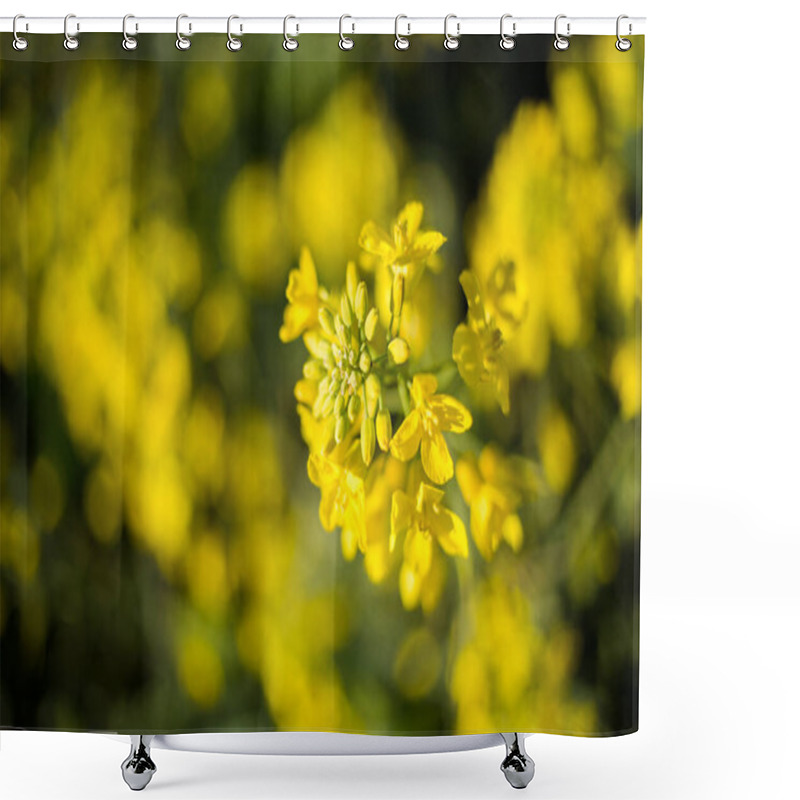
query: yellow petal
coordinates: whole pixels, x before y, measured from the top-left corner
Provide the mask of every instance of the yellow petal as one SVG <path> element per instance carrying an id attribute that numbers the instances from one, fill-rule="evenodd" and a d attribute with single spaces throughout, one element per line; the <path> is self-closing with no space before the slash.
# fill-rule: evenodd
<path id="1" fill-rule="evenodd" d="M 284 310 L 284 317 L 283 324 L 279 331 L 279 337 L 281 341 L 285 343 L 294 340 L 306 330 L 315 326 L 316 322 L 315 315 L 317 310 L 304 303 L 299 305 L 287 305 Z"/>
<path id="2" fill-rule="evenodd" d="M 403 422 L 395 434 L 391 441 L 390 449 L 393 456 L 399 460 L 404 461 L 410 460 L 416 453 L 420 444 L 422 429 L 420 416 L 420 412 L 415 408 Z"/>
<path id="3" fill-rule="evenodd" d="M 503 414 L 507 416 L 510 410 L 509 395 L 509 374 L 507 366 L 504 362 L 500 362 L 494 372 L 494 388 L 495 394 Z"/>
<path id="4" fill-rule="evenodd" d="M 428 231 L 418 235 L 413 242 L 413 246 L 406 251 L 403 261 L 412 262 L 420 262 L 425 261 L 432 255 L 437 252 L 446 241 L 446 237 L 440 233 L 435 231 Z"/>
<path id="5" fill-rule="evenodd" d="M 470 452 L 461 457 L 456 466 L 456 476 L 459 487 L 464 498 L 468 505 L 472 504 L 478 493 L 482 484 L 480 473 L 478 472 L 477 460 L 474 454 Z"/>
<path id="6" fill-rule="evenodd" d="M 393 549 L 396 538 L 406 532 L 410 526 L 413 512 L 413 501 L 405 493 L 400 490 L 396 490 L 392 495 L 391 522 L 391 539 L 390 543 L 391 549 Z"/>
<path id="7" fill-rule="evenodd" d="M 440 431 L 436 431 L 432 436 L 423 436 L 421 444 L 421 454 L 423 467 L 430 480 L 439 484 L 443 484 L 452 478 L 454 471 L 452 459 L 443 435 Z"/>
<path id="8" fill-rule="evenodd" d="M 390 260 L 394 252 L 392 242 L 387 233 L 384 231 L 372 221 L 368 221 L 362 228 L 359 238 L 359 246 L 363 249 L 372 254 L 380 257 L 385 260 Z"/>
<path id="9" fill-rule="evenodd" d="M 435 393 L 438 385 L 437 379 L 434 375 L 426 373 L 421 373 L 414 376 L 411 389 L 411 395 L 416 407 L 418 407 L 423 404 L 425 400 Z"/>
<path id="10" fill-rule="evenodd" d="M 481 300 L 478 280 L 475 274 L 470 271 L 465 271 L 460 274 L 459 279 L 469 306 L 469 310 L 474 313 L 482 319 L 486 317 L 483 308 Z"/>
<path id="11" fill-rule="evenodd" d="M 453 512 L 447 509 L 442 509 L 451 522 L 448 532 L 443 535 L 439 535 L 437 539 L 443 550 L 449 555 L 453 556 L 468 557 L 469 552 L 466 532 L 465 527 L 461 519 Z"/>
<path id="12" fill-rule="evenodd" d="M 412 241 L 416 235 L 420 225 L 424 210 L 422 203 L 415 201 L 411 201 L 399 213 L 396 224 L 404 233 L 407 241 Z"/>
<path id="13" fill-rule="evenodd" d="M 454 333 L 453 340 L 452 356 L 465 383 L 470 386 L 475 386 L 479 383 L 483 370 L 483 364 L 480 347 L 480 341 L 476 332 L 464 323 L 458 325 Z"/>
<path id="14" fill-rule="evenodd" d="M 309 294 L 317 295 L 318 287 L 318 281 L 314 263 L 309 248 L 304 246 L 301 250 L 299 260 L 299 269 L 302 277 L 302 281 Z"/>
<path id="15" fill-rule="evenodd" d="M 462 403 L 449 395 L 439 394 L 429 398 L 428 405 L 438 418 L 440 427 L 444 431 L 450 431 L 456 433 L 462 433 L 472 426 L 472 418 L 470 412 Z"/>
<path id="16" fill-rule="evenodd" d="M 523 530 L 521 521 L 518 515 L 514 514 L 510 514 L 506 518 L 503 524 L 502 532 L 504 538 L 512 548 L 515 553 L 521 549 L 523 538 Z"/>
<path id="17" fill-rule="evenodd" d="M 485 560 L 490 561 L 496 549 L 500 531 L 495 533 L 492 529 L 493 506 L 486 492 L 481 492 L 472 504 L 470 510 L 470 524 L 472 537 L 479 551 Z"/>
<path id="18" fill-rule="evenodd" d="M 432 542 L 430 537 L 424 533 L 415 525 L 407 533 L 404 545 L 404 563 L 410 567 L 419 577 L 424 577 L 429 572 L 432 556 Z"/>
<path id="19" fill-rule="evenodd" d="M 410 566 L 404 563 L 401 567 L 399 575 L 399 587 L 402 604 L 406 610 L 411 610 L 416 607 L 419 600 L 422 581 Z"/>

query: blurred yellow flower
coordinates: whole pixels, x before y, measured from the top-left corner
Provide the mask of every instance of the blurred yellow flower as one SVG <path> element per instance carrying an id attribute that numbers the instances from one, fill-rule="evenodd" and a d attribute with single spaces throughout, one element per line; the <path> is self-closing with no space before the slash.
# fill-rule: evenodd
<path id="1" fill-rule="evenodd" d="M 557 493 L 562 493 L 568 488 L 574 472 L 576 455 L 573 429 L 569 420 L 559 408 L 552 406 L 545 410 L 537 425 L 537 439 L 545 476 L 550 487 Z"/>
<path id="2" fill-rule="evenodd" d="M 444 492 L 420 480 L 416 495 L 410 495 L 401 490 L 394 491 L 392 498 L 390 545 L 393 549 L 398 536 L 405 534 L 403 553 L 403 563 L 400 573 L 400 589 L 403 605 L 409 609 L 416 605 L 422 585 L 431 567 L 434 539 L 449 556 L 468 557 L 468 544 L 464 524 L 458 516 L 443 505 Z"/>
<path id="3" fill-rule="evenodd" d="M 357 238 L 364 221 L 374 214 L 381 218 L 395 206 L 403 144 L 400 132 L 387 116 L 371 84 L 364 79 L 356 78 L 341 83 L 315 118 L 307 125 L 298 125 L 293 128 L 284 152 L 279 171 L 280 206 L 285 225 L 283 231 L 293 249 L 307 244 L 316 255 L 318 274 L 329 280 L 339 273 L 340 265 L 357 254 Z"/>
<path id="4" fill-rule="evenodd" d="M 298 268 L 290 271 L 286 295 L 289 302 L 284 311 L 284 320 L 279 332 L 280 339 L 284 342 L 292 341 L 305 332 L 315 329 L 318 325 L 318 316 L 320 305 L 319 288 L 316 271 L 311 255 L 307 247 L 301 249 Z"/>
<path id="5" fill-rule="evenodd" d="M 459 279 L 468 302 L 467 323 L 461 323 L 454 332 L 452 354 L 463 380 L 471 387 L 476 387 L 482 384 L 490 384 L 503 413 L 507 415 L 509 411 L 509 375 L 504 354 L 504 345 L 502 333 L 488 313 L 482 300 L 480 284 L 475 274 L 469 270 L 461 273 Z"/>
<path id="6" fill-rule="evenodd" d="M 177 644 L 177 665 L 180 682 L 188 696 L 199 706 L 207 708 L 215 705 L 219 699 L 224 687 L 224 674 L 220 658 L 216 650 L 206 638 L 197 634 L 187 634 Z"/>
<path id="7" fill-rule="evenodd" d="M 459 459 L 456 469 L 456 477 L 463 496 L 470 508 L 470 527 L 473 540 L 482 556 L 489 562 L 504 539 L 516 553 L 521 549 L 523 537 L 523 527 L 517 511 L 523 502 L 535 493 L 538 484 L 533 463 L 520 457 L 505 457 L 496 445 L 490 444 L 484 447 L 478 459 L 473 453 L 468 453 Z"/>
<path id="8" fill-rule="evenodd" d="M 463 404 L 447 394 L 435 394 L 438 385 L 436 377 L 432 374 L 422 373 L 414 376 L 410 393 L 415 405 L 391 440 L 391 454 L 402 461 L 408 461 L 420 450 L 423 467 L 429 479 L 441 485 L 453 477 L 453 462 L 443 435 L 444 430 L 460 434 L 472 426 L 472 416 Z"/>
<path id="9" fill-rule="evenodd" d="M 638 414 L 641 408 L 641 341 L 637 338 L 623 342 L 617 350 L 613 358 L 610 371 L 611 381 L 617 392 L 620 401 L 622 418 L 629 419 Z"/>

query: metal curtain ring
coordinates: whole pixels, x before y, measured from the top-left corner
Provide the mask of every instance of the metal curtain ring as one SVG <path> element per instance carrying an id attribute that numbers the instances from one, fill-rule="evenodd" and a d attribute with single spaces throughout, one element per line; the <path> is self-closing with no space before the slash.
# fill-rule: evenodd
<path id="1" fill-rule="evenodd" d="M 182 19 L 188 18 L 188 14 L 179 14 L 176 19 L 176 47 L 180 50 L 187 50 L 191 45 L 191 40 L 181 33 L 180 26 Z M 189 25 L 189 30 L 191 33 L 191 22 Z"/>
<path id="2" fill-rule="evenodd" d="M 67 14 L 64 19 L 64 40 L 63 45 L 65 49 L 72 51 L 76 50 L 79 46 L 79 41 L 77 37 L 70 34 L 68 28 L 69 20 L 76 18 L 76 14 Z M 79 24 L 76 23 L 76 31 L 79 31 Z"/>
<path id="3" fill-rule="evenodd" d="M 460 34 L 460 22 L 459 22 L 456 14 L 449 14 L 445 17 L 444 24 L 444 48 L 451 51 L 458 49 L 460 42 L 459 38 Z M 456 19 L 456 35 L 454 36 L 448 32 L 448 23 L 450 19 Z"/>
<path id="4" fill-rule="evenodd" d="M 616 29 L 617 40 L 615 44 L 616 48 L 621 52 L 625 52 L 631 49 L 633 43 L 628 39 L 622 37 L 620 33 L 620 24 L 623 19 L 629 19 L 628 15 L 621 15 L 617 18 Z M 632 31 L 632 27 L 630 23 L 628 23 L 628 29 L 629 36 Z"/>
<path id="5" fill-rule="evenodd" d="M 399 23 L 401 19 L 408 19 L 406 15 L 398 15 L 395 19 L 395 40 L 394 45 L 397 50 L 407 50 L 410 46 L 410 42 L 408 38 L 404 37 L 399 34 Z M 406 35 L 410 36 L 411 32 L 410 23 L 407 23 L 408 30 Z"/>
<path id="6" fill-rule="evenodd" d="M 17 24 L 19 19 L 25 19 L 24 15 L 19 14 L 14 16 L 12 25 L 13 41 L 13 46 L 15 50 L 20 51 L 27 49 L 29 42 L 24 37 L 20 37 L 17 31 Z M 27 29 L 27 22 L 26 24 L 26 31 Z"/>
<path id="7" fill-rule="evenodd" d="M 299 46 L 299 41 L 288 34 L 288 24 L 289 20 L 294 20 L 297 18 L 291 15 L 287 15 L 284 19 L 283 28 L 284 41 L 283 42 L 283 48 L 287 51 L 291 52 L 296 50 Z M 299 25 L 296 25 L 296 30 L 299 34 Z"/>
<path id="8" fill-rule="evenodd" d="M 515 47 L 516 43 L 515 37 L 516 33 L 516 23 L 512 21 L 512 34 L 510 35 L 506 34 L 504 30 L 505 19 L 511 19 L 513 15 L 509 14 L 504 14 L 500 20 L 500 39 L 499 44 L 502 50 L 511 50 Z"/>
<path id="9" fill-rule="evenodd" d="M 564 51 L 568 49 L 570 45 L 569 39 L 564 37 L 559 33 L 558 28 L 559 20 L 568 18 L 565 14 L 560 14 L 555 17 L 554 28 L 554 48 L 559 51 Z M 567 37 L 570 35 L 570 23 L 567 21 Z"/>
<path id="10" fill-rule="evenodd" d="M 139 43 L 135 37 L 128 34 L 127 29 L 127 20 L 136 18 L 131 14 L 127 14 L 123 17 L 122 26 L 122 46 L 125 50 L 130 51 L 135 50 Z M 134 29 L 138 31 L 138 24 L 136 24 Z"/>
<path id="11" fill-rule="evenodd" d="M 232 21 L 240 18 L 236 15 L 232 15 L 228 17 L 227 28 L 227 36 L 228 40 L 226 46 L 229 51 L 234 52 L 241 50 L 243 43 L 241 39 L 232 34 L 231 25 Z M 242 27 L 240 24 L 240 32 L 242 31 Z"/>
<path id="12" fill-rule="evenodd" d="M 343 25 L 345 20 L 348 19 L 352 20 L 352 16 L 345 14 L 340 17 L 339 24 L 339 34 L 340 38 L 339 43 L 340 50 L 346 51 L 351 50 L 354 46 L 354 41 L 351 37 L 346 37 L 343 32 Z M 355 24 L 351 23 L 353 34 L 355 30 Z"/>

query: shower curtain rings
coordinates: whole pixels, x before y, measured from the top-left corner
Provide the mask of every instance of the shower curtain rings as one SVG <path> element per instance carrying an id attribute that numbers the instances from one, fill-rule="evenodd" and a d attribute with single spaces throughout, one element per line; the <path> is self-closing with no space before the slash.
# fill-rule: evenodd
<path id="1" fill-rule="evenodd" d="M 559 51 L 564 51 L 568 49 L 570 45 L 569 39 L 560 34 L 558 28 L 559 20 L 568 18 L 565 14 L 560 14 L 555 17 L 554 28 L 554 48 Z M 570 35 L 570 23 L 567 21 L 567 37 Z"/>
<path id="2" fill-rule="evenodd" d="M 14 16 L 12 25 L 13 41 L 13 46 L 15 50 L 20 51 L 27 49 L 29 42 L 24 37 L 20 37 L 17 31 L 17 24 L 19 19 L 25 19 L 24 15 L 19 14 Z"/>
<path id="3" fill-rule="evenodd" d="M 617 40 L 614 46 L 621 52 L 626 52 L 632 47 L 632 43 L 629 39 L 621 37 L 620 30 L 620 24 L 623 19 L 629 19 L 627 15 L 620 15 L 617 19 L 616 30 Z M 628 27 L 630 36 L 631 26 L 629 22 Z"/>
<path id="4" fill-rule="evenodd" d="M 299 46 L 299 41 L 295 38 L 289 35 L 288 30 L 288 24 L 289 20 L 295 20 L 296 16 L 288 15 L 284 18 L 283 31 L 284 39 L 283 44 L 283 48 L 287 51 L 291 52 L 296 50 Z M 299 25 L 296 25 L 297 32 L 299 33 Z"/>
<path id="5" fill-rule="evenodd" d="M 228 40 L 226 45 L 228 50 L 232 52 L 237 52 L 242 48 L 243 44 L 242 40 L 232 34 L 231 25 L 232 21 L 240 18 L 236 15 L 232 15 L 228 17 L 227 28 L 227 34 Z M 242 30 L 240 25 L 240 32 Z"/>
<path id="6" fill-rule="evenodd" d="M 75 14 L 67 14 L 64 19 L 64 40 L 63 45 L 65 49 L 72 51 L 76 50 L 79 46 L 79 41 L 77 37 L 70 34 L 68 28 L 69 20 L 77 17 Z M 79 24 L 76 24 L 76 31 L 79 31 Z"/>
<path id="7" fill-rule="evenodd" d="M 408 19 L 406 15 L 398 15 L 395 19 L 395 40 L 394 45 L 396 49 L 402 51 L 407 50 L 410 46 L 410 42 L 408 38 L 404 37 L 399 34 L 399 23 L 401 19 Z M 407 23 L 408 30 L 407 35 L 411 34 L 410 23 Z"/>
<path id="8" fill-rule="evenodd" d="M 131 36 L 127 31 L 127 20 L 136 18 L 131 14 L 127 14 L 123 17 L 122 26 L 122 48 L 128 51 L 136 50 L 138 42 L 135 36 Z M 138 25 L 134 28 L 138 31 Z"/>
<path id="9" fill-rule="evenodd" d="M 343 25 L 345 20 L 348 19 L 352 20 L 352 16 L 345 14 L 340 17 L 339 24 L 339 37 L 340 35 L 339 46 L 342 51 L 350 51 L 354 46 L 354 41 L 351 37 L 346 37 L 343 32 Z M 352 29 L 351 33 L 355 31 L 355 24 L 351 22 Z"/>
<path id="10" fill-rule="evenodd" d="M 181 33 L 180 26 L 182 19 L 188 18 L 188 14 L 179 14 L 176 19 L 176 48 L 183 51 L 188 50 L 191 45 L 191 40 Z M 189 30 L 191 33 L 191 22 L 189 25 Z"/>
<path id="11" fill-rule="evenodd" d="M 459 38 L 460 34 L 460 23 L 457 19 L 457 15 L 453 14 L 449 14 L 445 17 L 444 24 L 444 48 L 451 51 L 458 49 L 460 42 Z M 448 32 L 448 24 L 450 19 L 456 19 L 456 35 L 454 36 Z"/>
<path id="12" fill-rule="evenodd" d="M 512 35 L 505 34 L 504 28 L 505 20 L 513 18 L 511 14 L 504 14 L 500 20 L 500 39 L 499 44 L 502 50 L 511 50 L 515 47 L 516 43 L 515 37 L 516 33 L 516 23 L 512 21 Z"/>

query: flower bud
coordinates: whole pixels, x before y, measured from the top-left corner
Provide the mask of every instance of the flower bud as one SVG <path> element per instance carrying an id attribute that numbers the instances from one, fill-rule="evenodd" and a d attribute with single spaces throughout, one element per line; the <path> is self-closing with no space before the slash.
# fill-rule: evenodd
<path id="1" fill-rule="evenodd" d="M 353 394 L 350 399 L 347 406 L 347 416 L 350 422 L 353 423 L 361 409 L 361 400 L 359 394 Z"/>
<path id="2" fill-rule="evenodd" d="M 355 296 L 354 309 L 359 323 L 363 323 L 365 319 L 367 311 L 368 297 L 367 287 L 365 282 L 361 281 L 358 285 Z"/>
<path id="3" fill-rule="evenodd" d="M 336 336 L 336 331 L 333 314 L 331 312 L 328 308 L 323 306 L 319 308 L 318 317 L 320 324 L 323 329 L 329 336 L 334 337 Z"/>
<path id="4" fill-rule="evenodd" d="M 356 290 L 358 278 L 355 262 L 351 261 L 347 263 L 346 272 L 346 292 L 351 303 L 355 303 Z"/>
<path id="5" fill-rule="evenodd" d="M 394 363 L 401 365 L 405 363 L 408 359 L 410 354 L 409 345 L 403 338 L 396 337 L 388 344 L 388 349 Z"/>
<path id="6" fill-rule="evenodd" d="M 343 394 L 340 393 L 336 396 L 333 409 L 334 415 L 338 417 L 341 416 L 344 409 L 345 397 Z"/>
<path id="7" fill-rule="evenodd" d="M 365 384 L 366 402 L 367 416 L 373 418 L 376 412 L 379 399 L 381 395 L 381 386 L 380 379 L 373 373 L 367 377 Z"/>
<path id="8" fill-rule="evenodd" d="M 385 452 L 389 452 L 390 443 L 392 436 L 392 425 L 391 416 L 388 410 L 385 408 L 378 412 L 376 420 L 376 429 L 378 445 Z"/>
<path id="9" fill-rule="evenodd" d="M 340 304 L 341 317 L 343 322 L 346 327 L 350 327 L 352 323 L 352 315 L 350 302 L 346 294 L 342 294 Z"/>
<path id="10" fill-rule="evenodd" d="M 339 340 L 342 344 L 346 346 L 348 339 L 346 329 L 342 320 L 341 316 L 336 316 L 334 319 L 335 331 L 337 336 Z"/>
<path id="11" fill-rule="evenodd" d="M 333 393 L 329 390 L 327 394 L 325 394 L 319 413 L 319 418 L 324 418 L 330 416 L 334 409 L 335 397 Z"/>
<path id="12" fill-rule="evenodd" d="M 334 433 L 334 437 L 337 444 L 341 442 L 344 438 L 346 432 L 347 426 L 346 419 L 344 416 L 339 416 L 336 422 Z"/>
<path id="13" fill-rule="evenodd" d="M 392 312 L 394 315 L 398 315 L 402 308 L 404 300 L 404 290 L 405 280 L 403 275 L 399 273 L 395 273 L 393 280 L 392 291 Z"/>
<path id="14" fill-rule="evenodd" d="M 368 313 L 364 325 L 364 329 L 365 335 L 368 341 L 372 341 L 373 337 L 374 337 L 378 321 L 378 314 L 377 309 L 373 307 Z"/>
<path id="15" fill-rule="evenodd" d="M 359 360 L 359 368 L 362 373 L 366 374 L 370 371 L 372 364 L 372 360 L 368 352 L 365 349 L 361 354 Z"/>
<path id="16" fill-rule="evenodd" d="M 361 449 L 363 461 L 368 466 L 371 462 L 375 453 L 376 437 L 375 424 L 372 418 L 366 417 L 362 420 L 361 431 Z"/>

